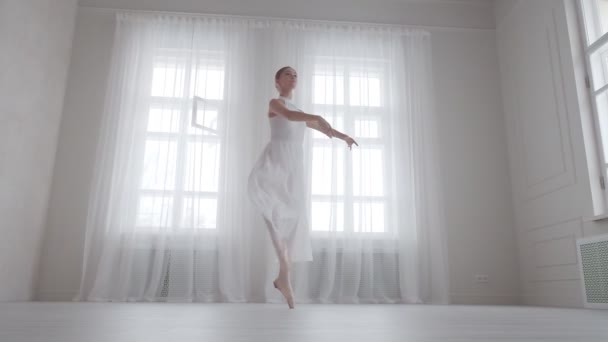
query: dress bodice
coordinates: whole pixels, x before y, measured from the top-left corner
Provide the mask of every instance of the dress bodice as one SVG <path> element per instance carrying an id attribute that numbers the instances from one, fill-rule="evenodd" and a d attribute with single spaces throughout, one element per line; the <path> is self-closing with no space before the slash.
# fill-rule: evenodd
<path id="1" fill-rule="evenodd" d="M 306 123 L 302 121 L 291 121 L 280 115 L 276 115 L 269 118 L 271 133 L 271 141 L 284 142 L 284 141 L 301 143 L 303 140 L 306 128 Z M 285 104 L 288 109 L 301 112 L 301 110 L 296 107 L 289 98 L 281 96 L 280 99 L 284 100 Z"/>

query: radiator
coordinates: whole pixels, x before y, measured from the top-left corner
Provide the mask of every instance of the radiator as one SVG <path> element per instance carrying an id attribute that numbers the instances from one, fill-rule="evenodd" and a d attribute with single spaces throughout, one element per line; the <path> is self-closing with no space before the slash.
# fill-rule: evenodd
<path id="1" fill-rule="evenodd" d="M 582 282 L 584 304 L 585 308 L 604 309 L 608 309 L 608 235 L 603 235 L 586 238 L 577 239 L 577 245 L 579 269 Z"/>

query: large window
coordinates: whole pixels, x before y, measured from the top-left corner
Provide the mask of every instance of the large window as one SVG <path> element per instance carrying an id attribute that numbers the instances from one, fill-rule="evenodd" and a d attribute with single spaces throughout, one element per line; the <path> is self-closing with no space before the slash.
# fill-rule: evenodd
<path id="1" fill-rule="evenodd" d="M 193 127 L 191 123 L 192 100 L 195 96 L 204 99 L 204 124 L 215 131 L 220 126 L 225 97 L 225 63 L 222 55 L 217 53 L 200 53 L 194 58 L 191 52 L 168 50 L 159 50 L 155 57 L 151 80 L 149 108 L 137 219 L 137 226 L 146 232 L 160 228 L 189 229 L 216 229 L 217 207 L 221 171 L 220 154 L 222 147 L 222 136 Z M 325 61 L 321 58 L 316 58 L 313 72 L 306 75 L 311 86 L 310 111 L 323 116 L 337 129 L 353 136 L 360 146 L 349 151 L 342 141 L 331 140 L 319 132 L 313 131 L 311 174 L 311 231 L 316 232 L 331 231 L 386 235 L 390 230 L 388 200 L 386 196 L 387 174 L 387 106 L 385 94 L 387 78 L 387 61 L 351 59 Z"/>
<path id="2" fill-rule="evenodd" d="M 369 60 L 344 60 L 327 62 L 317 58 L 311 82 L 312 88 L 311 100 L 314 113 L 324 116 L 334 128 L 352 136 L 361 145 L 349 151 L 342 142 L 338 143 L 315 131 L 313 135 L 311 197 L 311 230 L 319 232 L 334 230 L 338 232 L 369 233 L 388 233 L 386 187 L 386 137 L 384 124 L 387 115 L 385 94 L 386 70 L 385 62 Z"/>
<path id="3" fill-rule="evenodd" d="M 198 129 L 191 125 L 192 101 L 193 95 L 204 99 L 206 124 L 217 130 L 219 114 L 222 110 L 224 95 L 224 83 L 225 67 L 221 53 L 200 52 L 194 57 L 192 51 L 178 51 L 167 49 L 158 51 L 154 58 L 150 92 L 150 98 L 147 129 L 145 133 L 145 152 L 142 168 L 140 194 L 138 201 L 137 226 L 143 230 L 153 230 L 158 227 L 181 229 L 216 229 L 218 190 L 220 170 L 219 156 L 222 147 L 221 136 Z"/>
<path id="4" fill-rule="evenodd" d="M 599 153 L 598 157 L 602 168 L 600 182 L 602 189 L 606 190 L 605 183 L 606 176 L 608 169 L 608 0 L 579 0 L 579 7 L 585 34 L 585 52 L 588 72 L 587 85 L 591 93 L 597 137 L 598 137 L 597 145 Z"/>

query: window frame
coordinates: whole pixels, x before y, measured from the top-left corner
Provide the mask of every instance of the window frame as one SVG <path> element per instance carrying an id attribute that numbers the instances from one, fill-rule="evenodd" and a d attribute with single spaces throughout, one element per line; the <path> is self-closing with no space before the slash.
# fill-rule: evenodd
<path id="1" fill-rule="evenodd" d="M 321 239 L 331 234 L 341 234 L 359 236 L 376 240 L 396 239 L 397 231 L 392 221 L 390 197 L 388 191 L 388 183 L 390 179 L 390 145 L 390 131 L 387 126 L 388 117 L 384 117 L 388 109 L 388 102 L 384 90 L 388 89 L 390 61 L 384 59 L 347 57 L 337 59 L 337 63 L 335 57 L 324 62 L 323 57 L 311 56 L 313 63 L 313 71 L 308 75 L 311 88 L 310 106 L 315 113 L 324 112 L 323 108 L 327 108 L 335 112 L 342 113 L 343 132 L 352 132 L 353 137 L 363 146 L 379 146 L 382 154 L 383 170 L 382 169 L 383 183 L 382 196 L 372 195 L 354 194 L 354 181 L 353 158 L 348 150 L 344 155 L 343 165 L 344 179 L 344 186 L 343 193 L 326 195 L 314 193 L 311 185 L 310 213 L 311 232 L 313 239 Z M 356 231 L 354 220 L 350 222 L 346 216 L 343 221 L 344 229 L 335 231 L 321 230 L 313 230 L 312 223 L 312 207 L 314 202 L 328 202 L 333 204 L 332 200 L 342 204 L 344 213 L 348 211 L 354 212 L 354 208 L 357 203 L 379 203 L 383 205 L 384 211 L 384 232 Z M 318 75 L 317 70 L 329 69 L 338 64 L 342 76 L 344 99 L 342 104 L 315 103 L 314 78 Z M 379 77 L 380 106 L 362 105 L 351 105 L 350 96 L 350 77 L 369 72 L 370 67 Z M 356 120 L 378 119 L 378 137 L 355 137 Z M 314 148 L 332 146 L 325 136 L 314 137 L 315 131 L 311 137 L 310 168 L 314 167 L 312 166 Z M 357 70 L 357 64 L 365 65 L 366 70 Z M 333 93 L 337 95 L 338 91 L 334 89 Z"/>
<path id="2" fill-rule="evenodd" d="M 143 154 L 142 158 L 145 158 L 145 147 L 148 141 L 166 140 L 176 143 L 175 176 L 173 190 L 145 189 L 141 183 L 138 186 L 137 207 L 137 215 L 135 220 L 136 230 L 140 233 L 156 232 L 160 228 L 168 229 L 173 232 L 184 233 L 188 231 L 213 235 L 217 233 L 218 210 L 217 205 L 220 199 L 220 188 L 215 191 L 200 190 L 185 190 L 185 181 L 187 176 L 186 161 L 190 143 L 202 143 L 214 141 L 217 145 L 219 155 L 224 147 L 223 136 L 210 134 L 192 134 L 190 130 L 192 126 L 192 113 L 193 97 L 199 97 L 216 109 L 218 113 L 217 126 L 221 127 L 221 113 L 224 109 L 226 98 L 226 85 L 225 78 L 226 72 L 225 55 L 222 51 L 164 48 L 156 49 L 152 58 L 152 76 L 158 58 L 178 59 L 183 58 L 184 64 L 178 64 L 180 70 L 183 65 L 184 74 L 182 82 L 182 92 L 179 96 L 153 95 L 154 80 L 153 75 L 150 80 L 149 102 L 147 106 L 148 110 L 148 121 L 150 109 L 156 106 L 160 108 L 168 108 L 179 112 L 178 131 L 156 132 L 145 129 Z M 171 221 L 169 225 L 138 225 L 141 199 L 146 197 L 169 197 L 173 202 L 170 215 Z M 215 222 L 215 227 L 187 226 L 183 225 L 185 202 L 191 198 L 212 199 L 216 201 Z M 194 81 L 200 65 L 221 65 L 224 75 L 222 95 L 222 99 L 209 99 L 196 94 L 197 86 Z M 218 174 L 217 185 L 221 184 L 223 166 L 220 158 L 218 158 Z M 142 168 L 139 179 L 140 183 L 144 176 Z"/>
<path id="3" fill-rule="evenodd" d="M 603 140 L 603 134 L 608 136 L 608 131 L 602 133 L 599 109 L 597 103 L 597 99 L 602 96 L 607 96 L 608 101 L 608 82 L 596 91 L 596 81 L 594 78 L 591 58 L 593 54 L 603 47 L 608 46 L 608 32 L 604 33 L 593 42 L 589 43 L 589 33 L 588 24 L 592 24 L 597 31 L 602 32 L 597 26 L 600 25 L 599 11 L 594 11 L 594 17 L 592 22 L 588 22 L 585 14 L 583 0 L 577 0 L 576 3 L 579 27 L 582 37 L 583 47 L 583 51 L 585 62 L 585 86 L 588 92 L 592 113 L 594 136 L 591 138 L 595 146 L 597 155 L 595 157 L 599 163 L 599 179 L 597 184 L 601 191 L 602 207 L 604 211 L 608 211 L 608 190 L 605 183 L 608 175 L 608 162 L 605 157 L 608 146 L 604 146 Z"/>

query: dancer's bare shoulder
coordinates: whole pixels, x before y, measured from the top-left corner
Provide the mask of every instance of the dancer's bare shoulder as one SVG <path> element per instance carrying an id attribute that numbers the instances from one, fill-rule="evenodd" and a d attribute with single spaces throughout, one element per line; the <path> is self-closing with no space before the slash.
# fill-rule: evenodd
<path id="1" fill-rule="evenodd" d="M 281 113 L 283 109 L 287 110 L 285 103 L 283 99 L 271 99 L 269 102 L 269 106 L 268 115 L 270 118 L 274 117 L 278 115 L 277 112 Z"/>

